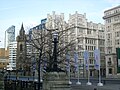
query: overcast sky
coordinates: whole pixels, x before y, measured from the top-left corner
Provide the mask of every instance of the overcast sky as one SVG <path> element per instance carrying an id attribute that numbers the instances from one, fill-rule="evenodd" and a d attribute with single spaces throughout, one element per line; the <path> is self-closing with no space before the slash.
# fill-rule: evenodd
<path id="1" fill-rule="evenodd" d="M 86 13 L 86 14 L 88 21 L 92 21 L 96 23 L 103 23 L 104 25 L 104 20 L 102 18 L 104 14 L 104 10 L 106 10 L 115 6 L 120 5 L 120 0 L 0 0 L 0 34 L 0 47 L 3 47 L 4 45 L 4 36 L 5 30 L 9 28 L 11 25 L 15 25 L 16 27 L 16 34 L 18 34 L 18 32 L 20 29 L 22 22 L 23 22 L 25 29 L 26 29 L 31 26 L 31 27 L 36 25 L 39 24 L 40 24 L 40 20 L 46 18 L 48 13 L 51 14 L 52 14 L 52 11 L 55 11 L 57 14 L 64 13 L 65 17 L 65 20 L 69 20 L 68 19 L 69 14 L 74 14 L 76 10 L 78 13 L 82 14 Z"/>

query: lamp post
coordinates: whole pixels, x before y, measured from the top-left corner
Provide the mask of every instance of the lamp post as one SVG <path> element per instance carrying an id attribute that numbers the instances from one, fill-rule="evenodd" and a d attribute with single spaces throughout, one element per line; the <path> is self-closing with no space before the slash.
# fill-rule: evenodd
<path id="1" fill-rule="evenodd" d="M 41 56 L 39 54 L 38 66 L 38 90 L 40 90 L 40 66 Z"/>
<path id="2" fill-rule="evenodd" d="M 52 67 L 53 71 L 59 71 L 57 63 L 57 47 L 58 39 L 58 35 L 56 31 L 53 35 L 53 41 L 54 45 L 53 54 L 53 66 Z"/>

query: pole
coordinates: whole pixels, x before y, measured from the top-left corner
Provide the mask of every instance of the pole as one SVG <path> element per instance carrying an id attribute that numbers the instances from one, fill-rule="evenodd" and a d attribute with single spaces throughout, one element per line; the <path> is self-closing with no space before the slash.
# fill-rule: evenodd
<path id="1" fill-rule="evenodd" d="M 90 70 L 89 66 L 90 62 L 88 57 L 88 80 L 87 85 L 92 85 L 92 83 L 90 81 Z"/>
<path id="2" fill-rule="evenodd" d="M 90 74 L 89 65 L 88 66 L 88 80 L 87 85 L 92 85 L 92 83 L 90 81 L 90 76 L 89 78 Z"/>
<path id="3" fill-rule="evenodd" d="M 100 73 L 101 75 L 100 69 L 99 67 L 99 83 L 101 83 L 101 76 Z"/>
<path id="4" fill-rule="evenodd" d="M 78 82 L 75 84 L 81 85 L 81 82 L 79 82 L 79 65 L 77 65 L 78 69 L 77 73 L 78 75 Z"/>
<path id="5" fill-rule="evenodd" d="M 39 54 L 38 66 L 38 90 L 40 90 L 40 56 Z"/>
<path id="6" fill-rule="evenodd" d="M 101 50 L 98 49 L 94 50 L 94 54 L 95 62 L 95 69 L 99 71 L 98 74 L 99 72 L 99 84 L 98 82 L 97 86 L 103 86 L 103 84 L 101 83 L 101 79 L 100 66 L 101 66 L 100 59 L 100 51 Z"/>
<path id="7" fill-rule="evenodd" d="M 101 83 L 101 74 L 100 67 L 100 63 L 99 65 L 99 83 L 96 85 L 101 86 L 103 86 L 103 83 Z"/>
<path id="8" fill-rule="evenodd" d="M 54 37 L 54 42 L 53 40 L 54 44 L 54 49 L 53 53 L 54 61 L 53 67 L 53 71 L 58 71 L 57 60 L 57 46 L 58 40 L 57 42 L 57 37 L 58 36 Z"/>
<path id="9" fill-rule="evenodd" d="M 78 83 L 79 81 L 79 66 L 78 68 Z"/>
<path id="10" fill-rule="evenodd" d="M 72 83 L 70 80 L 70 62 L 69 64 L 68 74 L 69 80 L 69 84 L 73 84 Z"/>
<path id="11" fill-rule="evenodd" d="M 88 83 L 90 81 L 89 76 L 90 76 L 90 72 L 89 67 L 88 65 Z"/>
<path id="12" fill-rule="evenodd" d="M 42 63 L 40 66 L 40 82 L 43 82 L 42 77 Z"/>
<path id="13" fill-rule="evenodd" d="M 52 66 L 53 71 L 58 71 L 57 58 L 57 47 L 58 39 L 57 41 L 58 34 L 56 32 L 52 35 L 54 35 L 54 39 L 53 43 L 54 43 L 53 56 L 54 57 L 53 60 L 53 68 Z"/>

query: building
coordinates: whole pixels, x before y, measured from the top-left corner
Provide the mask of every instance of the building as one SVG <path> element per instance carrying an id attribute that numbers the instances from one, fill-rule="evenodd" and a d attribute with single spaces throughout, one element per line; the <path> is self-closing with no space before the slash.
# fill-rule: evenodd
<path id="1" fill-rule="evenodd" d="M 105 20 L 105 29 L 106 27 L 105 34 L 105 39 L 106 37 L 105 44 L 105 52 L 106 56 L 105 54 L 106 64 L 106 73 L 107 77 L 113 77 L 117 76 L 119 72 L 118 71 L 120 71 L 120 69 L 118 70 L 118 66 L 119 66 L 118 64 L 119 60 L 117 58 L 117 53 L 116 55 L 117 48 L 120 48 L 120 5 L 116 7 L 114 7 L 112 8 L 105 11 L 104 10 L 104 15 L 103 19 Z"/>
<path id="2" fill-rule="evenodd" d="M 8 63 L 7 68 L 8 70 L 12 68 L 14 70 L 16 70 L 16 63 L 17 49 L 17 42 L 10 42 L 9 45 L 9 65 Z"/>
<path id="3" fill-rule="evenodd" d="M 8 28 L 5 32 L 5 48 L 6 50 L 9 46 L 9 43 L 12 42 L 16 41 L 15 40 L 15 26 L 13 24 L 12 26 Z"/>
<path id="4" fill-rule="evenodd" d="M 88 22 L 86 16 L 86 14 L 79 14 L 77 11 L 76 13 L 72 15 L 70 13 L 68 23 L 64 20 L 64 14 L 62 13 L 59 15 L 54 12 L 53 11 L 52 15 L 48 14 L 47 15 L 46 27 L 44 28 L 48 31 L 46 32 L 50 32 L 54 33 L 56 31 L 57 33 L 58 31 L 60 35 L 59 38 L 58 48 L 60 49 L 59 47 L 63 47 L 69 43 L 69 42 L 73 41 L 73 43 L 75 43 L 73 47 L 69 48 L 68 47 L 66 48 L 71 49 L 72 53 L 70 54 L 71 60 L 71 67 L 74 68 L 74 52 L 78 52 L 79 59 L 80 73 L 82 77 L 86 77 L 87 74 L 86 73 L 84 62 L 83 54 L 85 50 L 88 50 L 90 55 L 90 76 L 93 77 L 98 76 L 98 71 L 94 69 L 94 51 L 95 49 L 99 49 L 100 50 L 101 68 L 101 75 L 104 76 L 105 76 L 105 57 L 105 41 L 104 32 L 105 28 L 103 24 L 99 23 Z M 32 28 L 31 31 L 30 29 L 31 36 L 33 31 L 36 31 L 36 34 L 39 30 L 43 30 L 41 28 L 41 24 L 37 26 Z M 58 55 L 58 60 L 64 60 L 65 58 L 65 56 L 64 56 L 68 51 L 63 50 L 63 51 L 60 57 Z M 50 36 L 52 37 L 46 38 L 46 40 L 52 41 L 50 40 L 54 37 Z M 61 31 L 63 32 L 66 31 L 65 33 L 60 34 L 60 30 Z M 60 67 L 65 68 L 61 63 Z M 51 41 L 49 47 L 53 45 Z M 52 49 L 54 47 L 51 47 L 51 51 Z M 70 69 L 73 71 L 74 71 L 74 69 Z M 51 52 L 52 54 L 52 51 Z"/>
<path id="5" fill-rule="evenodd" d="M 9 56 L 8 52 L 10 51 L 6 50 L 4 49 L 6 48 L 0 48 L 0 69 L 3 69 L 1 70 L 6 69 L 7 69 L 8 62 Z"/>
<path id="6" fill-rule="evenodd" d="M 25 31 L 23 25 L 22 23 L 21 28 L 19 32 L 19 35 L 17 37 L 17 54 L 16 65 L 16 69 L 24 73 L 21 74 L 28 75 L 30 72 L 30 67 L 31 63 L 30 65 L 31 61 L 30 62 L 29 58 L 27 58 L 27 37 L 25 33 Z"/>
<path id="7" fill-rule="evenodd" d="M 45 25 L 47 20 L 46 18 L 41 20 L 41 24 L 38 25 L 30 29 L 28 34 L 27 37 L 28 42 L 26 42 L 27 48 L 27 56 L 31 62 L 31 72 L 33 76 L 33 72 L 36 72 L 37 74 L 37 70 L 38 66 L 37 62 L 39 59 L 39 57 L 40 53 L 39 55 L 40 50 L 39 52 L 40 48 L 39 50 L 38 48 L 42 47 L 41 40 L 39 40 L 37 39 L 41 37 L 40 34 L 42 31 L 43 33 L 43 38 L 46 31 L 45 29 Z M 44 48 L 43 51 L 44 53 Z M 37 43 L 38 42 L 40 43 Z"/>
<path id="8" fill-rule="evenodd" d="M 99 49 L 100 51 L 101 68 L 101 75 L 104 76 L 105 76 L 105 55 L 104 51 L 105 41 L 104 32 L 105 28 L 103 24 L 90 22 L 87 21 L 86 14 L 79 14 L 78 12 L 74 12 L 76 13 L 72 15 L 70 13 L 68 22 L 69 26 L 70 29 L 69 32 L 70 33 L 72 34 L 70 35 L 69 40 L 75 40 L 76 42 L 75 46 L 72 48 L 72 52 L 74 49 L 74 52 L 78 52 L 79 62 L 80 66 L 80 70 L 81 76 L 86 77 L 86 72 L 84 62 L 83 54 L 85 50 L 88 50 L 89 54 L 90 71 L 90 76 L 93 77 L 97 76 L 98 74 L 97 75 L 97 70 L 95 70 L 94 65 L 94 51 L 95 49 Z M 73 60 L 74 62 L 74 59 Z"/>
<path id="9" fill-rule="evenodd" d="M 44 59 L 45 55 L 49 61 L 47 62 L 51 63 L 52 61 L 51 57 L 53 57 L 53 47 L 54 49 L 53 45 L 53 41 L 52 43 L 53 39 L 53 35 L 55 32 L 59 32 L 61 30 L 61 37 L 59 37 L 60 39 L 59 38 L 59 43 L 57 44 L 64 44 L 63 40 L 61 40 L 65 38 L 64 37 L 62 37 L 66 35 L 62 35 L 66 33 L 64 33 L 62 34 L 62 31 L 65 30 L 66 24 L 65 20 L 64 19 L 64 15 L 62 12 L 60 15 L 56 14 L 55 13 L 54 11 L 52 14 L 53 15 L 47 14 L 47 18 L 46 19 L 42 19 L 41 22 L 41 24 L 34 27 L 30 29 L 30 33 L 31 35 L 29 36 L 34 36 L 31 38 L 35 40 L 34 43 L 35 44 L 37 45 L 32 45 L 37 47 L 35 48 L 37 49 L 33 49 L 33 53 L 36 54 L 38 53 L 39 56 L 39 50 L 42 46 L 42 53 L 43 53 L 45 54 L 40 57 Z M 41 35 L 42 34 L 45 42 L 43 43 L 47 43 L 43 45 L 44 44 L 40 42 L 43 42 L 43 39 L 42 40 L 37 38 L 41 38 L 40 34 Z M 58 57 L 58 59 L 62 58 L 63 57 Z M 38 39 L 38 41 L 38 44 L 37 41 Z M 46 50 L 46 54 L 45 52 Z M 47 56 L 48 54 L 48 58 Z M 33 34 L 35 35 L 32 35 Z"/>
<path id="10" fill-rule="evenodd" d="M 60 29 L 58 30 L 62 29 L 61 30 L 65 29 L 66 24 L 65 26 L 66 22 L 64 19 L 64 13 L 62 13 L 59 15 L 54 12 L 56 11 L 53 11 L 52 14 L 53 15 L 47 14 L 47 17 L 46 28 L 50 30 L 51 28 L 51 30 L 54 29 Z"/>

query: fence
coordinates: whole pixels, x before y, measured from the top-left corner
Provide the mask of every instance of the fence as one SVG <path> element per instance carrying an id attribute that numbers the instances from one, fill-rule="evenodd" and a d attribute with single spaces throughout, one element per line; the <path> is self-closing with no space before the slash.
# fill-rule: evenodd
<path id="1" fill-rule="evenodd" d="M 38 82 L 32 81 L 28 81 L 16 80 L 4 79 L 4 90 L 38 90 Z M 42 83 L 40 83 L 40 87 L 42 90 Z"/>

